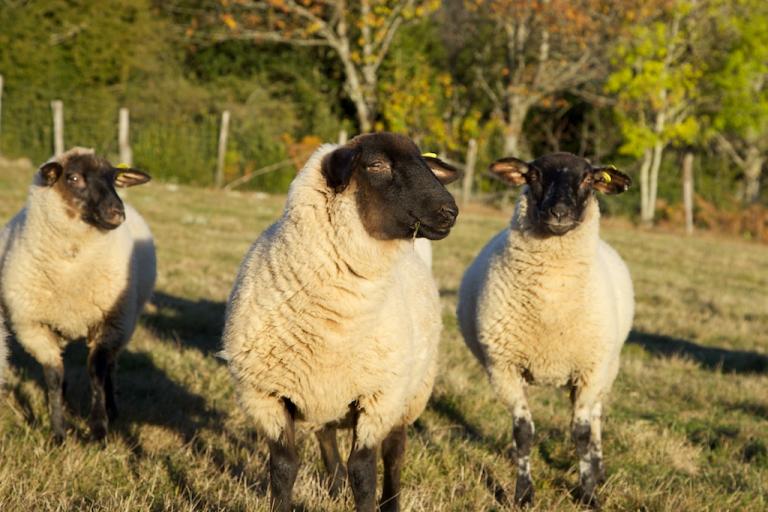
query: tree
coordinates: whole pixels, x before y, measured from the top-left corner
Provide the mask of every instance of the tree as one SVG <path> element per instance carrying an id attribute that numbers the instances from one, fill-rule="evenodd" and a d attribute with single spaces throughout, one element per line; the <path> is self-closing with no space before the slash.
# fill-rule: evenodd
<path id="1" fill-rule="evenodd" d="M 669 5 L 654 22 L 635 26 L 626 42 L 618 46 L 614 60 L 616 68 L 606 83 L 606 90 L 617 95 L 615 110 L 625 141 L 620 149 L 621 153 L 642 159 L 640 170 L 641 220 L 648 224 L 653 223 L 658 186 L 658 178 L 664 150 L 670 143 L 691 143 L 698 137 L 699 121 L 695 116 L 704 62 L 694 57 L 693 46 L 698 39 L 701 26 L 696 2 L 678 1 Z"/>
<path id="2" fill-rule="evenodd" d="M 466 0 L 466 7 L 478 15 L 469 22 L 484 31 L 483 37 L 475 37 L 483 43 L 476 53 L 474 69 L 477 85 L 491 102 L 494 114 L 503 123 L 505 155 L 518 155 L 525 151 L 523 139 L 523 125 L 531 108 L 554 94 L 574 89 L 607 74 L 604 56 L 608 40 L 618 34 L 627 20 L 639 20 L 646 12 L 633 7 L 633 2 L 626 3 L 619 9 L 614 2 L 606 0 Z"/>
<path id="3" fill-rule="evenodd" d="M 746 204 L 757 202 L 760 196 L 760 180 L 768 149 L 768 38 L 768 3 L 762 0 L 747 0 L 727 1 L 721 0 L 716 3 L 713 15 L 718 27 L 718 35 L 726 41 L 715 59 L 715 67 L 708 81 L 714 113 L 714 127 L 718 144 L 742 171 L 744 180 L 742 198 Z"/>
<path id="4" fill-rule="evenodd" d="M 379 71 L 389 51 L 394 36 L 405 22 L 425 16 L 439 6 L 439 0 L 360 0 L 356 2 L 341 0 L 245 0 L 234 2 L 220 0 L 220 8 L 215 12 L 206 12 L 204 16 L 208 26 L 226 27 L 226 30 L 216 29 L 208 35 L 214 40 L 244 39 L 260 42 L 286 43 L 291 45 L 328 47 L 332 50 L 343 69 L 346 93 L 354 105 L 360 131 L 365 132 L 372 130 L 378 111 Z"/>

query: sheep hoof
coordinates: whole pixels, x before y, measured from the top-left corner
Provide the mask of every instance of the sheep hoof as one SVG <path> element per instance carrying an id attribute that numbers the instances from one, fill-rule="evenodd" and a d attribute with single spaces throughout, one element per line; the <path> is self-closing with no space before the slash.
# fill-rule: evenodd
<path id="1" fill-rule="evenodd" d="M 56 446 L 59 446 L 63 445 L 66 438 L 66 436 L 64 432 L 60 432 L 54 431 L 54 432 L 51 439 L 53 444 Z"/>
<path id="2" fill-rule="evenodd" d="M 514 501 L 516 506 L 523 508 L 528 507 L 533 505 L 534 493 L 534 489 L 533 484 L 530 478 L 521 477 L 517 479 Z"/>
<path id="3" fill-rule="evenodd" d="M 106 421 L 95 421 L 91 422 L 89 426 L 92 440 L 97 441 L 102 441 L 106 438 L 108 430 Z"/>
<path id="4" fill-rule="evenodd" d="M 601 510 L 601 506 L 600 502 L 595 491 L 588 492 L 580 488 L 577 491 L 578 502 L 582 505 L 592 510 Z"/>
<path id="5" fill-rule="evenodd" d="M 335 498 L 341 495 L 343 490 L 346 479 L 346 473 L 340 475 L 338 474 L 334 475 L 328 482 L 328 492 L 331 497 Z"/>

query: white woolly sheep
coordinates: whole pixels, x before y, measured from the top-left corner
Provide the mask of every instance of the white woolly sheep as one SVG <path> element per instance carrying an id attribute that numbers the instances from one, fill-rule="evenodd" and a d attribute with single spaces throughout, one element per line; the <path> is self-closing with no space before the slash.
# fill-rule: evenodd
<path id="1" fill-rule="evenodd" d="M 89 424 L 93 438 L 102 439 L 106 436 L 108 419 L 116 417 L 114 371 L 117 354 L 128 342 L 134 330 L 138 316 L 152 292 L 156 274 L 154 245 L 150 231 L 143 219 L 132 207 L 123 205 L 114 187 L 126 187 L 148 182 L 150 176 L 138 170 L 115 168 L 105 160 L 94 155 L 92 150 L 75 148 L 42 165 L 34 178 L 26 205 L 9 223 L 0 235 L 0 292 L 7 319 L 19 342 L 44 368 L 54 440 L 62 441 L 65 433 L 62 405 L 64 372 L 62 354 L 63 343 L 86 337 L 89 350 L 88 367 L 92 391 L 92 402 Z"/>
<path id="2" fill-rule="evenodd" d="M 515 499 L 518 506 L 532 503 L 533 491 L 529 461 L 534 428 L 525 393 L 526 383 L 570 387 L 573 405 L 572 432 L 580 464 L 580 498 L 583 503 L 599 506 L 594 487 L 604 476 L 601 442 L 601 420 L 602 402 L 617 375 L 620 350 L 631 328 L 634 306 L 632 283 L 627 267 L 616 252 L 599 237 L 599 209 L 594 190 L 609 194 L 622 193 L 632 181 L 613 167 L 593 167 L 585 160 L 569 153 L 555 153 L 527 163 L 513 158 L 502 159 L 491 165 L 491 172 L 513 186 L 527 184 L 520 196 L 509 228 L 500 233 L 489 242 L 466 271 L 460 287 L 457 315 L 465 342 L 487 371 L 494 391 L 513 414 L 513 434 L 516 446 L 517 477 Z"/>
<path id="3" fill-rule="evenodd" d="M 292 487 L 299 467 L 294 438 L 296 421 L 317 432 L 324 461 L 336 484 L 344 471 L 335 441 L 335 427 L 353 428 L 353 447 L 348 460 L 348 470 L 357 510 L 374 511 L 376 504 L 376 454 L 380 444 L 385 471 L 381 508 L 398 511 L 399 480 L 407 428 L 424 409 L 433 385 L 442 314 L 436 287 L 428 268 L 414 249 L 413 235 L 435 239 L 447 236 L 459 210 L 443 185 L 456 178 L 456 171 L 435 158 L 422 157 L 413 141 L 403 136 L 379 133 L 359 136 L 342 147 L 325 145 L 314 153 L 292 183 L 282 217 L 259 237 L 245 257 L 228 303 L 222 353 L 228 362 L 243 408 L 269 442 L 272 507 L 290 511 Z"/>

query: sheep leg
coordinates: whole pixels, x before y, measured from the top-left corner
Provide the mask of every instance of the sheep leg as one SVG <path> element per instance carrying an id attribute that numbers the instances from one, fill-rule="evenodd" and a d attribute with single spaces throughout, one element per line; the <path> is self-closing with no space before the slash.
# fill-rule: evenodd
<path id="1" fill-rule="evenodd" d="M 91 387 L 91 410 L 89 420 L 89 427 L 94 440 L 102 440 L 106 437 L 108 429 L 108 416 L 106 408 L 107 395 L 106 384 L 111 366 L 113 366 L 113 352 L 100 344 L 92 344 L 89 352 L 87 364 Z"/>
<path id="2" fill-rule="evenodd" d="M 356 434 L 353 443 L 353 447 L 348 460 L 348 471 L 350 483 L 353 493 L 357 512 L 374 512 L 376 507 L 376 454 L 376 447 L 359 446 Z"/>
<path id="3" fill-rule="evenodd" d="M 580 502 L 595 509 L 600 509 L 600 504 L 596 490 L 602 473 L 604 473 L 602 459 L 600 424 L 601 405 L 598 399 L 596 391 L 589 386 L 574 390 L 574 404 L 572 424 L 572 433 L 579 462 L 579 486 L 577 491 Z"/>
<path id="4" fill-rule="evenodd" d="M 316 432 L 316 436 L 319 444 L 322 459 L 329 476 L 329 492 L 331 496 L 337 496 L 340 492 L 346 479 L 346 471 L 339 452 L 335 428 L 327 426 Z"/>
<path id="5" fill-rule="evenodd" d="M 392 429 L 392 430 L 382 443 L 382 456 L 384 468 L 384 472 L 383 491 L 380 504 L 380 510 L 383 512 L 399 512 L 400 480 L 407 435 L 405 426 L 400 426 Z"/>
<path id="6" fill-rule="evenodd" d="M 291 511 L 292 491 L 298 471 L 298 456 L 295 443 L 295 430 L 294 419 L 288 409 L 284 407 L 285 425 L 278 439 L 269 441 L 270 459 L 269 463 L 270 477 L 271 501 L 270 511 L 278 512 L 287 512 Z"/>
<path id="7" fill-rule="evenodd" d="M 47 394 L 49 411 L 54 442 L 60 445 L 64 440 L 66 435 L 63 411 L 63 390 L 64 374 L 63 361 L 59 365 L 51 364 L 44 366 L 44 374 L 47 387 Z"/>
<path id="8" fill-rule="evenodd" d="M 116 400 L 115 375 L 115 368 L 116 366 L 114 358 L 108 363 L 108 370 L 106 376 L 105 386 L 106 402 L 106 408 L 108 419 L 110 423 L 116 420 L 119 415 Z"/>
<path id="9" fill-rule="evenodd" d="M 17 338 L 27 352 L 31 354 L 43 367 L 48 405 L 54 442 L 59 443 L 64 441 L 66 434 L 66 427 L 64 419 L 64 365 L 58 336 L 48 328 L 39 324 L 19 322 L 15 327 Z"/>
<path id="10" fill-rule="evenodd" d="M 530 466 L 530 454 L 532 447 L 535 429 L 525 393 L 523 377 L 518 374 L 508 373 L 500 376 L 494 375 L 490 381 L 504 404 L 511 410 L 513 418 L 513 435 L 515 446 L 515 454 L 517 473 L 514 502 L 517 506 L 524 507 L 532 505 L 534 498 L 534 489 Z"/>

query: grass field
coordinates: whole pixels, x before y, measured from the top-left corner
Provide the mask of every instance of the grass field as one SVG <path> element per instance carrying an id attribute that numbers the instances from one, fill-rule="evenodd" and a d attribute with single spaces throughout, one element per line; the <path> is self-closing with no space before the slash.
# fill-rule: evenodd
<path id="1" fill-rule="evenodd" d="M 266 448 L 238 410 L 225 366 L 217 357 L 225 301 L 238 265 L 250 242 L 279 214 L 284 198 L 253 194 L 227 193 L 155 183 L 129 191 L 129 200 L 148 218 L 158 245 L 159 275 L 155 298 L 118 366 L 120 416 L 105 448 L 87 441 L 88 384 L 83 343 L 69 345 L 66 355 L 71 432 L 64 446 L 52 447 L 40 367 L 13 342 L 10 371 L 0 399 L 0 511 L 93 510 L 266 510 Z M 634 278 L 638 312 L 604 421 L 604 447 L 609 478 L 601 493 L 606 510 L 693 511 L 768 510 L 768 246 L 703 235 L 690 238 L 639 230 L 623 221 L 605 221 L 603 234 L 627 260 Z M 457 287 L 463 270 L 488 238 L 507 223 L 508 213 L 469 207 L 448 239 L 435 244 L 435 272 L 443 299 L 445 328 L 441 348 L 440 371 L 430 405 L 410 432 L 404 475 L 404 509 L 416 511 L 504 510 L 506 497 L 514 492 L 514 465 L 509 455 L 512 442 L 510 416 L 494 397 L 483 373 L 461 341 L 454 316 Z M 569 404 L 564 391 L 533 388 L 529 396 L 537 429 L 532 464 L 538 502 L 534 510 L 577 510 L 569 493 L 577 481 L 575 454 L 569 438 Z M 327 498 L 321 483 L 321 466 L 313 436 L 301 437 L 302 462 L 294 499 L 299 511 L 348 510 L 353 506 L 349 490 L 338 501 Z M 30 169 L 0 167 L 0 223 L 4 224 L 24 202 Z"/>

